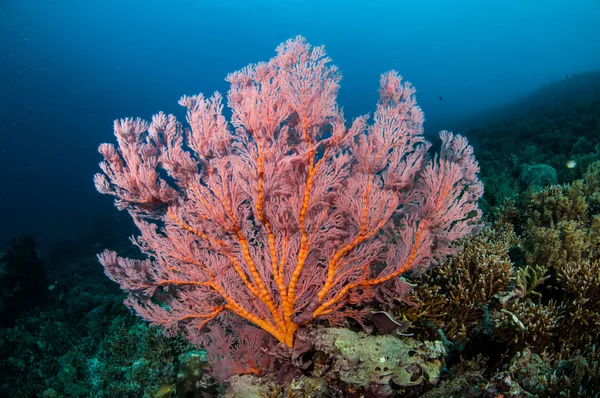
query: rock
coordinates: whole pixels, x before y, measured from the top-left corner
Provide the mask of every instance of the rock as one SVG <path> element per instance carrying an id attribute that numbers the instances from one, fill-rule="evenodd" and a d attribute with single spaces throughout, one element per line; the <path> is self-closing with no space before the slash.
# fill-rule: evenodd
<path id="1" fill-rule="evenodd" d="M 316 329 L 311 333 L 314 343 L 314 348 L 328 355 L 330 362 L 329 368 L 324 373 L 337 375 L 343 382 L 360 387 L 365 387 L 371 385 L 390 385 L 392 381 L 397 386 L 404 387 L 425 384 L 436 384 L 439 380 L 447 351 L 441 341 L 430 342 L 422 342 L 412 338 L 400 338 L 390 335 L 372 336 L 359 334 L 346 329 L 331 329 Z"/>

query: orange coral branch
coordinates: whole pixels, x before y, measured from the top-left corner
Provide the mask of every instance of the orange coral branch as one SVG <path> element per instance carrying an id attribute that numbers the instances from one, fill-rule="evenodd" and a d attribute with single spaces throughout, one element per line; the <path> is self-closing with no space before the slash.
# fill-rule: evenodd
<path id="1" fill-rule="evenodd" d="M 299 217 L 299 223 L 301 234 L 301 241 L 297 264 L 292 274 L 288 288 L 287 295 L 287 300 L 285 300 L 283 305 L 284 309 L 284 315 L 287 322 L 291 323 L 291 318 L 293 314 L 296 297 L 296 288 L 309 251 L 308 238 L 305 223 L 305 219 L 310 197 L 310 193 L 315 173 L 314 162 L 314 149 L 309 150 L 309 171 L 305 188 L 303 202 Z"/>
<path id="2" fill-rule="evenodd" d="M 245 273 L 241 268 L 237 260 L 224 250 L 220 252 L 230 260 L 236 272 L 253 295 L 266 304 L 272 316 L 277 320 L 278 315 L 273 302 L 270 306 L 264 300 L 264 294 L 253 285 L 248 278 Z M 183 222 L 177 217 L 171 209 L 169 209 L 168 214 L 178 225 L 192 233 L 202 238 L 215 243 L 223 249 L 225 245 L 223 242 L 217 239 L 212 239 L 206 235 Z M 264 324 L 265 321 L 257 317 L 259 323 Z M 249 256 L 248 250 L 246 246 L 246 254 Z M 249 316 L 242 316 L 247 320 Z M 244 309 L 239 304 L 238 303 L 239 308 Z M 258 274 L 255 268 L 254 269 L 257 276 Z"/>
<path id="3" fill-rule="evenodd" d="M 368 213 L 368 200 L 372 187 L 373 182 L 371 178 L 368 185 L 363 202 L 363 213 L 361 221 L 361 225 L 359 233 L 354 240 L 340 250 L 333 256 L 328 265 L 327 278 L 324 285 L 318 293 L 317 297 L 320 303 L 324 298 L 331 288 L 333 286 L 338 264 L 341 258 L 355 248 L 359 244 L 374 235 L 374 231 L 369 234 L 365 234 L 365 224 Z"/>
<path id="4" fill-rule="evenodd" d="M 381 284 L 389 281 L 401 275 L 412 268 L 415 257 L 422 241 L 422 232 L 426 221 L 422 221 L 416 232 L 415 239 L 409 257 L 403 266 L 391 273 L 383 277 L 367 280 L 366 279 L 353 283 L 347 285 L 342 289 L 333 297 L 326 302 L 322 304 L 314 311 L 313 316 L 315 318 L 321 315 L 325 315 L 330 312 L 329 309 L 342 300 L 343 300 L 350 290 L 360 286 L 371 286 Z"/>
<path id="5" fill-rule="evenodd" d="M 280 293 L 282 302 L 287 301 L 287 293 L 281 272 L 279 272 L 278 267 L 277 253 L 274 234 L 270 223 L 264 216 L 263 210 L 264 200 L 264 157 L 262 145 L 259 141 L 258 144 L 258 151 L 259 155 L 257 164 L 258 172 L 258 195 L 256 207 L 258 219 L 264 224 L 268 234 L 268 240 L 271 257 L 272 269 L 275 282 Z"/>
<path id="6" fill-rule="evenodd" d="M 257 297 L 259 297 L 258 292 L 254 285 L 251 284 L 250 281 L 245 273 L 241 268 L 238 262 L 225 250 L 225 243 L 218 239 L 212 238 L 188 225 L 178 218 L 173 211 L 169 208 L 167 212 L 168 216 L 181 227 L 190 232 L 201 238 L 211 242 L 221 248 L 220 252 L 230 260 L 235 270 L 238 274 L 244 283 L 253 294 Z"/>

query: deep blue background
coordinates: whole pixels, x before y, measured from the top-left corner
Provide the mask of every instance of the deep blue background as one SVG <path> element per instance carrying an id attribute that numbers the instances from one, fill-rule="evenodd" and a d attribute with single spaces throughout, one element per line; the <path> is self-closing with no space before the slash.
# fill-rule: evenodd
<path id="1" fill-rule="evenodd" d="M 81 236 L 99 223 L 119 216 L 109 197 L 96 194 L 91 180 L 100 158 L 95 150 L 100 142 L 112 141 L 112 119 L 130 116 L 149 118 L 159 110 L 184 114 L 176 102 L 181 95 L 226 90 L 225 75 L 250 63 L 269 59 L 280 42 L 301 33 L 314 45 L 325 44 L 331 57 L 345 75 L 339 100 L 348 118 L 374 110 L 378 78 L 382 72 L 394 68 L 417 87 L 417 98 L 426 115 L 428 131 L 452 126 L 460 117 L 509 101 L 565 75 L 600 69 L 600 0 L 506 0 L 404 1 L 272 0 L 268 1 L 114 0 L 0 0 L 0 247 L 12 236 L 24 232 L 34 235 L 43 249 L 60 239 Z"/>

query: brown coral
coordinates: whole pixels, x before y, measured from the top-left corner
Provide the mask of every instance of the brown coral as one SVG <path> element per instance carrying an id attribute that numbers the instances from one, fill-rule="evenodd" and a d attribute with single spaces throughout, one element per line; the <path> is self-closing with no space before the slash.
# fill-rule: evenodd
<path id="1" fill-rule="evenodd" d="M 487 228 L 478 235 L 465 240 L 462 251 L 429 273 L 421 277 L 411 299 L 417 304 L 413 307 L 405 306 L 400 309 L 413 320 L 425 321 L 442 330 L 448 338 L 462 340 L 466 338 L 470 330 L 482 321 L 486 307 L 495 299 L 495 295 L 508 289 L 511 281 L 512 264 L 508 254 L 509 249 L 516 243 L 516 236 L 510 225 L 504 224 L 495 228 Z"/>
<path id="2" fill-rule="evenodd" d="M 564 317 L 558 326 L 557 335 L 559 339 L 559 356 L 567 357 L 599 343 L 598 330 L 600 326 L 600 220 L 600 162 L 596 162 L 589 167 L 583 178 L 568 185 L 550 187 L 536 194 L 531 194 L 527 208 L 523 213 L 522 228 L 526 263 L 531 264 L 538 264 L 548 269 L 553 276 L 554 296 L 561 301 L 564 308 Z"/>

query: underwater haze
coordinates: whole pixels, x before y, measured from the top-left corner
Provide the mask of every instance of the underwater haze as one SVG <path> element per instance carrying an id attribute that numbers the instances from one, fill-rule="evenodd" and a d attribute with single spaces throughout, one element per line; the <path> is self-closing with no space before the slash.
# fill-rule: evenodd
<path id="1" fill-rule="evenodd" d="M 43 249 L 60 239 L 86 234 L 93 225 L 115 216 L 110 201 L 95 192 L 91 177 L 98 169 L 97 144 L 112 140 L 112 121 L 117 118 L 138 116 L 148 119 L 158 110 L 183 115 L 176 101 L 184 94 L 227 92 L 225 76 L 249 63 L 271 58 L 278 43 L 301 34 L 313 45 L 324 45 L 344 77 L 339 99 L 347 119 L 372 112 L 380 74 L 393 68 L 417 88 L 417 99 L 425 114 L 428 133 L 450 127 L 464 116 L 510 101 L 556 79 L 600 68 L 600 2 L 596 0 L 560 1 L 347 1 L 125 1 L 5 0 L 0 3 L 0 158 L 0 221 L 0 242 L 24 232 L 34 236 Z"/>

